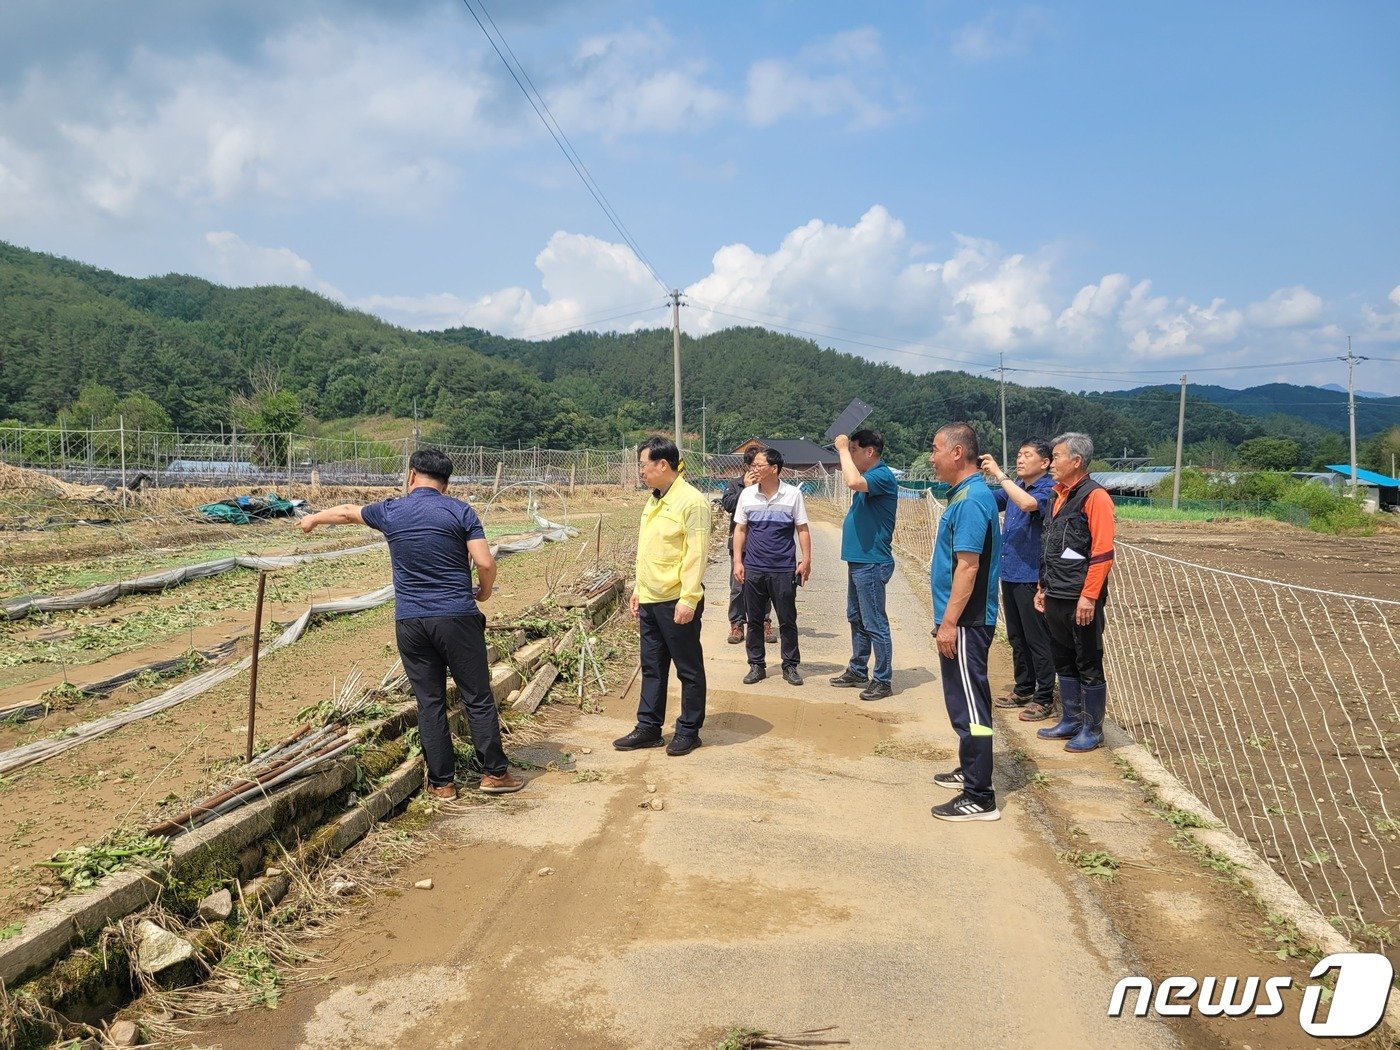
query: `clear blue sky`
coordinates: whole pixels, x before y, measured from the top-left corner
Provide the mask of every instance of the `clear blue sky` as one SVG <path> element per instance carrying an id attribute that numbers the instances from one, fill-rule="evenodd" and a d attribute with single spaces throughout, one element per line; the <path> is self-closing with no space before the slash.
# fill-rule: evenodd
<path id="1" fill-rule="evenodd" d="M 750 318 L 913 369 L 991 366 L 1002 352 L 1024 380 L 1084 389 L 1191 377 L 1238 387 L 1266 381 L 1346 382 L 1341 364 L 1278 365 L 1344 354 L 1348 334 L 1359 354 L 1358 387 L 1400 395 L 1400 5 L 1393 3 L 1042 4 L 753 2 L 677 5 L 620 0 L 494 0 L 489 13 L 663 283 L 687 291 L 686 327 L 700 333 Z M 411 327 L 469 324 L 532 337 L 581 325 L 615 329 L 665 323 L 660 288 L 595 203 L 537 120 L 461 0 L 145 3 L 7 1 L 0 10 L 0 238 L 134 274 L 193 272 L 230 284 L 297 283 Z"/>

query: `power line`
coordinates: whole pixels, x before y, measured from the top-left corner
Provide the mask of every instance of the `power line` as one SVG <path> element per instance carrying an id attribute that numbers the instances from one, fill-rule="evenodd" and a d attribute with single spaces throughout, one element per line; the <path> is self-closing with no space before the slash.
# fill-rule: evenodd
<path id="1" fill-rule="evenodd" d="M 750 316 L 728 312 L 691 295 L 691 302 L 703 306 L 716 315 L 742 321 L 764 325 L 794 334 L 816 339 L 833 340 L 854 345 L 933 360 L 966 368 L 983 364 L 979 361 L 947 357 L 921 352 L 907 347 L 877 343 L 816 332 L 787 324 L 779 323 L 771 317 L 756 312 Z"/>
<path id="2" fill-rule="evenodd" d="M 462 0 L 516 84 L 569 163 L 619 235 L 642 263 L 655 281 L 669 294 L 670 288 L 662 279 L 603 192 L 601 187 L 593 177 L 536 88 L 481 0 L 475 0 L 497 36 L 487 29 L 471 0 Z"/>
<path id="3" fill-rule="evenodd" d="M 911 347 L 925 347 L 929 345 L 920 343 L 893 345 L 898 341 L 868 333 L 854 332 L 868 338 L 856 339 L 819 332 L 792 324 L 790 320 L 743 307 L 744 313 L 730 312 L 715 304 L 691 295 L 691 301 L 719 316 L 766 325 L 794 334 L 816 339 L 823 339 L 956 365 L 966 369 L 979 366 L 981 372 L 997 372 L 1002 366 L 976 357 L 957 358 L 922 351 Z M 1042 359 L 1031 358 L 1022 366 L 1005 365 L 1005 371 L 1074 379 L 1099 380 L 1127 377 L 1123 382 L 1158 374 L 1175 374 L 1179 369 L 1081 370 L 1057 366 L 1058 362 L 1044 362 L 1051 367 L 1035 367 Z M 1296 367 L 1331 362 L 1331 357 L 1299 360 L 1196 368 L 1192 372 L 1231 372 L 1239 370 Z M 818 325 L 833 331 L 855 331 L 829 325 Z M 872 342 L 868 339 L 883 339 L 886 342 Z"/>
<path id="4" fill-rule="evenodd" d="M 531 339 L 546 338 L 551 335 L 568 332 L 587 326 L 613 320 L 618 320 L 653 313 L 659 307 L 650 306 L 631 309 L 627 312 L 580 319 L 567 326 L 544 329 L 525 329 L 516 333 L 516 338 Z"/>
<path id="5" fill-rule="evenodd" d="M 1092 378 L 1102 376 L 1138 376 L 1176 373 L 1180 369 L 1157 369 L 1060 371 L 1048 369 L 1019 369 L 1008 366 L 1007 371 L 1028 371 L 1038 374 L 1063 376 L 1073 378 Z M 1193 374 L 1200 372 L 1232 372 L 1242 370 L 1281 368 L 1330 363 L 1333 359 L 1332 357 L 1289 361 L 1274 361 L 1265 363 L 1191 368 Z"/>
<path id="6" fill-rule="evenodd" d="M 821 322 L 812 322 L 818 327 L 834 332 L 842 332 L 869 339 L 886 340 L 887 336 L 842 327 Z M 786 324 L 794 324 L 793 319 L 765 313 L 745 307 L 755 318 L 765 322 L 770 320 L 782 322 Z M 691 294 L 691 302 L 705 306 L 717 313 L 723 313 L 719 308 L 720 304 L 710 303 Z M 979 363 L 977 358 L 960 359 L 929 355 L 917 355 L 928 356 L 936 360 L 948 361 L 954 363 Z M 919 347 L 932 350 L 941 350 L 945 348 L 923 343 L 905 343 L 904 347 Z M 992 363 L 990 358 L 985 358 L 990 370 L 1000 366 Z M 799 328 L 794 330 L 806 334 L 814 336 L 818 333 L 807 332 Z M 915 353 L 911 350 L 901 349 L 897 352 Z M 822 338 L 841 338 L 822 334 Z M 858 341 L 842 339 L 852 343 Z M 879 347 L 887 349 L 895 349 L 887 347 Z"/>

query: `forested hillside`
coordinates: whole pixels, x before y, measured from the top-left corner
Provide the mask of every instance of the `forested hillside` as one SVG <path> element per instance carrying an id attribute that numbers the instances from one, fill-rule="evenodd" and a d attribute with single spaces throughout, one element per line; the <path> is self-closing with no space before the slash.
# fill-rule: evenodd
<path id="1" fill-rule="evenodd" d="M 116 413 L 144 412 L 148 429 L 215 430 L 230 423 L 313 430 L 320 421 L 375 414 L 410 417 L 417 406 L 428 438 L 445 442 L 565 447 L 618 446 L 654 429 L 668 429 L 672 418 L 671 333 L 662 329 L 622 334 L 573 333 L 543 343 L 509 339 L 471 328 L 425 334 L 401 329 L 302 289 L 273 287 L 229 289 L 187 275 L 137 279 L 0 243 L 0 418 L 34 424 L 112 422 Z M 906 466 L 924 453 L 933 430 L 948 419 L 967 419 L 992 449 L 1001 448 L 999 390 L 994 380 L 958 372 L 915 374 L 761 328 L 735 328 L 683 342 L 687 431 L 698 445 L 703 412 L 710 450 L 727 450 L 751 435 L 819 438 L 840 411 L 855 396 L 875 407 L 869 423 L 887 433 L 889 459 Z M 1292 402 L 1329 403 L 1339 395 L 1311 388 L 1271 386 L 1249 391 L 1191 388 L 1187 416 L 1188 460 L 1226 466 L 1251 445 L 1304 466 L 1345 457 L 1344 433 L 1303 413 L 1284 414 Z M 1007 421 L 1012 440 L 1074 429 L 1088 431 L 1105 455 L 1149 454 L 1168 462 L 1176 428 L 1177 388 L 1168 386 L 1086 396 L 1007 384 Z M 1366 425 L 1378 430 L 1397 421 L 1397 398 L 1367 406 Z M 1232 399 L 1250 414 L 1213 402 Z M 1381 466 L 1380 437 L 1370 443 Z M 264 414 L 248 417 L 255 400 Z"/>

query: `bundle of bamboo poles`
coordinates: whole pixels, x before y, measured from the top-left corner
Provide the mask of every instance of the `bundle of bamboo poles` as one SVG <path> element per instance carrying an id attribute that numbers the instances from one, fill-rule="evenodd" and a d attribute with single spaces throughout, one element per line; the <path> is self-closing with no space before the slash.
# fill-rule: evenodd
<path id="1" fill-rule="evenodd" d="M 171 837 L 189 831 L 227 812 L 266 796 L 279 786 L 308 774 L 336 758 L 359 741 L 361 733 L 350 729 L 350 723 L 371 701 L 375 694 L 361 688 L 361 676 L 357 670 L 345 683 L 321 727 L 313 729 L 309 724 L 302 725 L 289 737 L 252 759 L 238 779 L 183 812 L 148 829 L 149 835 Z"/>
<path id="2" fill-rule="evenodd" d="M 335 758 L 353 745 L 357 739 L 343 723 L 323 726 L 313 731 L 309 725 L 303 725 L 289 738 L 256 758 L 247 768 L 247 772 L 233 783 L 175 817 L 149 828 L 148 835 L 171 837 L 189 831 L 223 814 L 267 795 L 280 785 L 305 775 Z"/>

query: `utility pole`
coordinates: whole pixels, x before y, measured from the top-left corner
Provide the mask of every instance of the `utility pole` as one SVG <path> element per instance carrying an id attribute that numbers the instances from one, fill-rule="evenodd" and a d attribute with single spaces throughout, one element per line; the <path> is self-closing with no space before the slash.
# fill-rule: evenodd
<path id="1" fill-rule="evenodd" d="M 1008 442 L 1006 418 L 1005 379 L 1005 373 L 1004 352 L 999 355 L 1000 363 L 998 370 L 1000 375 L 1000 406 L 1002 441 L 1002 451 L 1001 464 L 1004 469 L 1007 465 L 1008 455 Z"/>
<path id="2" fill-rule="evenodd" d="M 1187 387 L 1187 373 L 1182 373 L 1181 380 L 1177 437 L 1173 483 L 1172 510 L 1178 510 L 1180 502 L 1181 477 L 1183 458 L 1185 411 Z"/>
<path id="3" fill-rule="evenodd" d="M 1353 498 L 1356 494 L 1358 485 L 1357 470 L 1356 429 L 1354 393 L 1354 366 L 1356 362 L 1368 360 L 1363 356 L 1359 357 L 1353 354 L 1351 344 L 1351 337 L 1347 336 L 1348 350 L 1346 357 L 1337 359 L 1348 364 L 1348 404 L 1350 447 L 1350 467 L 1351 489 Z"/>
<path id="4" fill-rule="evenodd" d="M 681 366 L 680 359 L 681 335 L 679 313 L 681 294 L 678 289 L 673 289 L 670 296 L 672 309 L 673 347 L 675 437 L 678 452 L 683 456 L 683 428 Z"/>
<path id="5" fill-rule="evenodd" d="M 704 456 L 708 454 L 707 439 L 707 410 L 706 401 L 702 396 L 702 443 L 701 450 L 702 462 Z"/>

